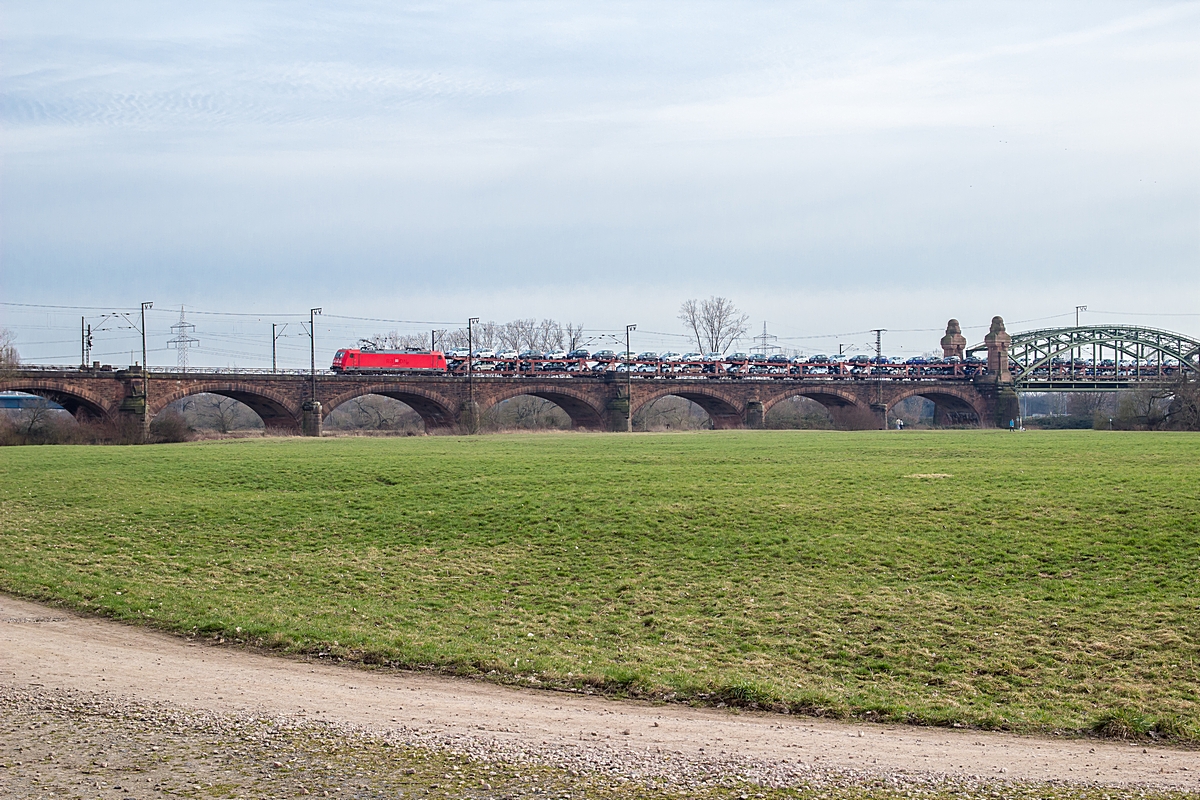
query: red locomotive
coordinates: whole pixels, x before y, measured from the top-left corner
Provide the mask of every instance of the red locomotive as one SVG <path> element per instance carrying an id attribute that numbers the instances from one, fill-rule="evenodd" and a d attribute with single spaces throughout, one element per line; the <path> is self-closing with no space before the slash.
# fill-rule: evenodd
<path id="1" fill-rule="evenodd" d="M 336 351 L 332 364 L 332 370 L 336 372 L 361 373 L 381 372 L 396 373 L 446 373 L 448 368 L 444 353 L 414 348 L 407 348 L 399 350 L 345 349 Z"/>

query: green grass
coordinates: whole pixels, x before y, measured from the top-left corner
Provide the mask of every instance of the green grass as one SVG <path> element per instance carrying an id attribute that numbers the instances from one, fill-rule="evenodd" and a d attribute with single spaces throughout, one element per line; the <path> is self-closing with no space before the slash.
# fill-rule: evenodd
<path id="1" fill-rule="evenodd" d="M 562 435 L 326 440 L 283 439 L 126 448 L 6 448 L 0 451 L 0 589 L 169 629 L 294 651 L 617 693 L 875 719 L 1033 730 L 1081 730 L 1196 739 L 1200 720 L 1200 437 L 1186 434 L 1071 432 L 874 432 L 856 433 L 732 432 L 688 435 Z"/>

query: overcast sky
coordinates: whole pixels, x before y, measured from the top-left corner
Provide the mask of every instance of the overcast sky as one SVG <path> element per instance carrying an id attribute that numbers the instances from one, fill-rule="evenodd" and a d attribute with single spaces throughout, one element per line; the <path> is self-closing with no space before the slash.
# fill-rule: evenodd
<path id="1" fill-rule="evenodd" d="M 1123 321 L 1200 332 L 1200 4 L 1131 2 L 753 3 L 111 3 L 2 3 L 3 179 L 0 197 L 0 302 L 56 305 L 189 307 L 260 314 L 242 321 L 197 317 L 207 364 L 260 359 L 272 316 L 319 306 L 340 315 L 435 322 L 549 316 L 607 330 L 636 322 L 643 331 L 679 332 L 675 313 L 683 299 L 722 293 L 785 338 L 888 328 L 893 352 L 928 351 L 950 315 L 974 327 L 1001 313 L 1019 329 L 1072 321 L 1075 304 L 1089 304 L 1084 322 Z M 0 305 L 0 324 L 15 330 L 26 361 L 78 352 L 66 343 L 87 311 L 32 310 Z M 352 336 L 405 325 L 367 322 L 321 329 L 329 351 Z M 152 336 L 165 341 L 170 315 L 152 315 Z M 220 337 L 259 337 L 254 345 L 212 347 Z M 670 340 L 646 332 L 643 345 L 665 350 Z"/>

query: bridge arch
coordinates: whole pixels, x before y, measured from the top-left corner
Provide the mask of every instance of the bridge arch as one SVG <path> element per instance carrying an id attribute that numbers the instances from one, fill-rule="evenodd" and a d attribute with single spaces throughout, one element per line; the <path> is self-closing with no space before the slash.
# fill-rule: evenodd
<path id="1" fill-rule="evenodd" d="M 149 394 L 151 399 L 147 410 L 152 418 L 173 402 L 198 394 L 215 394 L 233 399 L 246 405 L 259 416 L 266 428 L 271 429 L 299 430 L 301 426 L 301 410 L 294 407 L 290 398 L 269 388 L 247 382 L 227 381 L 201 381 L 189 382 L 174 386 L 157 385 L 152 380 Z"/>
<path id="2" fill-rule="evenodd" d="M 1200 371 L 1200 341 L 1182 334 L 1160 329 L 1137 326 L 1110 325 L 1043 329 L 1013 334 L 1009 351 L 1010 369 L 1017 383 L 1033 377 L 1034 373 L 1059 358 L 1098 356 L 1097 361 L 1110 353 L 1118 358 L 1123 356 L 1133 360 L 1137 370 L 1147 369 L 1141 364 L 1156 361 L 1161 366 L 1166 359 L 1195 374 Z M 968 353 L 985 352 L 986 344 L 980 343 L 968 349 Z"/>
<path id="3" fill-rule="evenodd" d="M 538 384 L 491 388 L 485 395 L 477 394 L 476 401 L 480 406 L 480 412 L 485 414 L 501 402 L 523 395 L 528 395 L 549 401 L 560 407 L 570 419 L 574 429 L 606 430 L 605 409 L 596 406 L 591 394 L 568 385 L 547 385 L 539 382 Z"/>
<path id="4" fill-rule="evenodd" d="M 918 396 L 933 402 L 935 407 L 934 420 L 935 425 L 973 425 L 982 427 L 988 418 L 988 409 L 984 404 L 981 396 L 969 390 L 951 386 L 925 387 L 920 386 L 893 392 L 889 397 L 889 405 L 893 406 L 911 397 Z"/>
<path id="5" fill-rule="evenodd" d="M 107 399 L 83 389 L 53 380 L 23 379 L 0 382 L 0 391 L 9 391 L 22 392 L 42 397 L 61 406 L 78 420 L 91 419 L 107 419 L 117 410 L 110 407 Z"/>
<path id="6" fill-rule="evenodd" d="M 745 406 L 718 388 L 711 387 L 697 381 L 695 386 L 686 381 L 676 381 L 664 386 L 656 385 L 648 389 L 635 385 L 631 412 L 635 415 L 648 404 L 667 396 L 676 396 L 687 400 L 701 407 L 709 416 L 712 422 L 713 429 L 732 429 L 745 427 Z"/>
<path id="7" fill-rule="evenodd" d="M 399 388 L 395 383 L 363 383 L 323 401 L 322 416 L 327 417 L 336 408 L 346 402 L 365 395 L 372 394 L 383 396 L 399 401 L 409 406 L 421 417 L 427 431 L 452 427 L 457 423 L 456 404 L 439 393 L 409 384 Z"/>
<path id="8" fill-rule="evenodd" d="M 828 386 L 787 386 L 762 400 L 764 419 L 774 405 L 794 397 L 804 397 L 818 402 L 827 410 L 837 426 L 841 428 L 865 428 L 880 427 L 880 423 L 877 419 L 869 404 L 861 400 L 856 393 L 832 385 Z"/>

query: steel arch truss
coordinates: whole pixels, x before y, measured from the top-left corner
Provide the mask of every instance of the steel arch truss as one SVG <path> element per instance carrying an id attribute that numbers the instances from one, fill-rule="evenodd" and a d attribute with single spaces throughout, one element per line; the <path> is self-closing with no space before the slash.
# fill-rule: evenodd
<path id="1" fill-rule="evenodd" d="M 1200 342 L 1182 334 L 1153 328 L 1133 326 L 1082 326 L 1084 327 L 1043 329 L 1013 335 L 1009 352 L 1010 368 L 1016 383 L 1040 382 L 1057 378 L 1056 370 L 1072 375 L 1089 369 L 1094 377 L 1099 377 L 1099 369 L 1106 359 L 1112 361 L 1112 379 L 1123 381 L 1156 380 L 1177 376 L 1185 371 L 1194 375 L 1200 371 Z M 980 344 L 969 348 L 968 353 L 986 351 L 986 345 Z"/>

